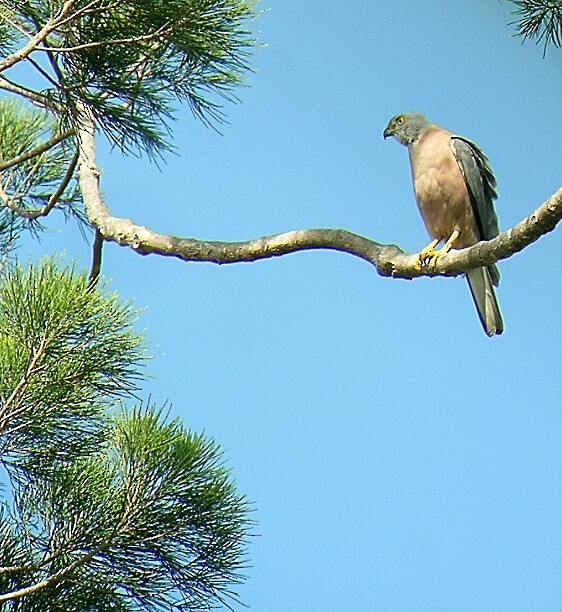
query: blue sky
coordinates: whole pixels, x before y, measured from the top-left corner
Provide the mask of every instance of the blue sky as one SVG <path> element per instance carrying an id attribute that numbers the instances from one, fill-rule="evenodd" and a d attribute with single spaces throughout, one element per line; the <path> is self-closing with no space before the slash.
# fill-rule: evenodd
<path id="1" fill-rule="evenodd" d="M 347 255 L 325 251 L 303 252 L 257 263 L 220 266 L 141 256 L 112 244 L 105 247 L 104 272 L 122 296 L 147 309 L 140 319 L 157 357 L 149 363 L 145 393 L 158 402 L 168 401 L 187 426 L 219 441 L 242 493 L 255 503 L 256 537 L 251 540 L 249 578 L 239 594 L 252 611 L 267 612 L 562 610 L 561 364 L 560 229 L 501 265 L 502 281 L 498 293 L 506 325 L 505 335 L 491 339 L 483 334 L 464 279 L 391 280 L 379 277 L 369 264 Z M 562 53 L 552 48 L 543 60 L 541 47 L 513 38 L 509 1 L 412 0 L 336 2 L 269 0 L 255 26 L 266 46 L 254 53 L 255 72 L 238 92 L 241 104 L 227 107 L 229 122 L 219 135 L 197 123 L 186 108 L 173 128 L 179 156 L 170 155 L 162 168 L 102 148 L 103 188 L 112 212 L 164 232 L 207 239 L 241 240 L 305 227 L 343 227 L 412 252 L 420 250 L 428 240 L 413 197 L 406 149 L 381 137 L 388 118 L 400 112 L 419 109 L 436 122 L 479 143 L 488 154 L 499 182 L 498 214 L 504 230 L 523 219 L 562 184 Z M 60 250 L 89 267 L 89 248 L 69 224 L 28 249 L 33 255 Z"/>

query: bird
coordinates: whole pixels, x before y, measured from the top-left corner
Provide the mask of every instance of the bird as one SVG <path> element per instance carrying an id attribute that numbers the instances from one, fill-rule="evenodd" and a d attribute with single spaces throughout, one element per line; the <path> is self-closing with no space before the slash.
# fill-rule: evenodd
<path id="1" fill-rule="evenodd" d="M 434 265 L 437 258 L 451 250 L 469 247 L 480 241 L 494 239 L 499 233 L 498 218 L 494 208 L 494 201 L 497 197 L 495 177 L 486 156 L 480 147 L 473 142 L 433 123 L 420 112 L 410 112 L 393 116 L 382 134 L 385 139 L 392 136 L 400 143 L 408 148 L 415 196 L 419 210 L 432 241 L 419 254 L 419 267 Z M 500 274 L 496 264 L 490 266 L 473 269 L 465 274 L 481 322 L 487 336 L 502 335 L 504 325 L 494 286 L 499 286 Z M 441 249 L 435 249 L 439 243 L 445 243 Z"/>

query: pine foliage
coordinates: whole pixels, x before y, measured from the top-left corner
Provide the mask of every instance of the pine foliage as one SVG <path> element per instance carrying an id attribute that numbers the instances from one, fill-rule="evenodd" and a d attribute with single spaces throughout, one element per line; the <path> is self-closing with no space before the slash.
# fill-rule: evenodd
<path id="1" fill-rule="evenodd" d="M 0 291 L 0 457 L 9 484 L 0 507 L 0 605 L 7 610 L 206 610 L 220 603 L 230 606 L 236 600 L 235 585 L 241 581 L 248 527 L 248 504 L 237 492 L 216 443 L 185 429 L 177 420 L 168 421 L 161 408 L 151 405 L 126 408 L 141 378 L 144 352 L 142 337 L 131 328 L 136 312 L 104 287 L 92 290 L 85 274 L 77 274 L 49 259 L 27 270 L 16 264 L 5 274 Z"/>
<path id="2" fill-rule="evenodd" d="M 543 42 L 545 54 L 549 43 L 558 48 L 562 46 L 562 1 L 558 0 L 510 0 L 518 8 L 512 13 L 516 18 L 515 22 L 516 26 L 517 34 L 525 39 L 535 40 L 537 44 Z"/>

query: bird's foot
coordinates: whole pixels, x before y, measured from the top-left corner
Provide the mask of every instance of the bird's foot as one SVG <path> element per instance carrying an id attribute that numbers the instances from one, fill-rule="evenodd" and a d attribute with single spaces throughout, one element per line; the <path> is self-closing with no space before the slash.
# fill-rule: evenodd
<path id="1" fill-rule="evenodd" d="M 441 249 L 434 249 L 440 240 L 434 240 L 421 251 L 418 256 L 417 268 L 420 270 L 427 268 L 434 268 L 438 258 L 450 251 L 454 243 L 459 236 L 459 231 L 455 230 Z"/>
<path id="2" fill-rule="evenodd" d="M 436 252 L 435 247 L 439 242 L 438 240 L 434 240 L 419 252 L 417 266 L 420 270 L 427 265 L 429 261 L 433 258 Z"/>

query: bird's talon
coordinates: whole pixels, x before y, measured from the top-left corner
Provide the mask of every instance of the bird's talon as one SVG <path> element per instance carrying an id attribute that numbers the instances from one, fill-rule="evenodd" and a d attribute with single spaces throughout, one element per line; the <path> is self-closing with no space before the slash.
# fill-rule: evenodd
<path id="1" fill-rule="evenodd" d="M 439 241 L 435 240 L 425 247 L 419 254 L 419 260 L 421 267 L 428 267 L 434 269 L 438 258 L 446 254 L 451 250 L 454 243 L 457 239 L 459 235 L 459 231 L 455 230 L 449 238 L 442 248 L 436 250 L 435 247 Z"/>
<path id="2" fill-rule="evenodd" d="M 434 240 L 421 251 L 418 256 L 418 260 L 420 269 L 427 267 L 430 262 L 434 257 L 436 252 L 434 247 L 438 244 L 438 240 Z"/>
<path id="3" fill-rule="evenodd" d="M 435 247 L 438 243 L 438 240 L 434 240 L 424 248 L 422 250 L 419 255 L 420 255 L 420 260 L 424 260 L 431 256 L 435 251 Z"/>

